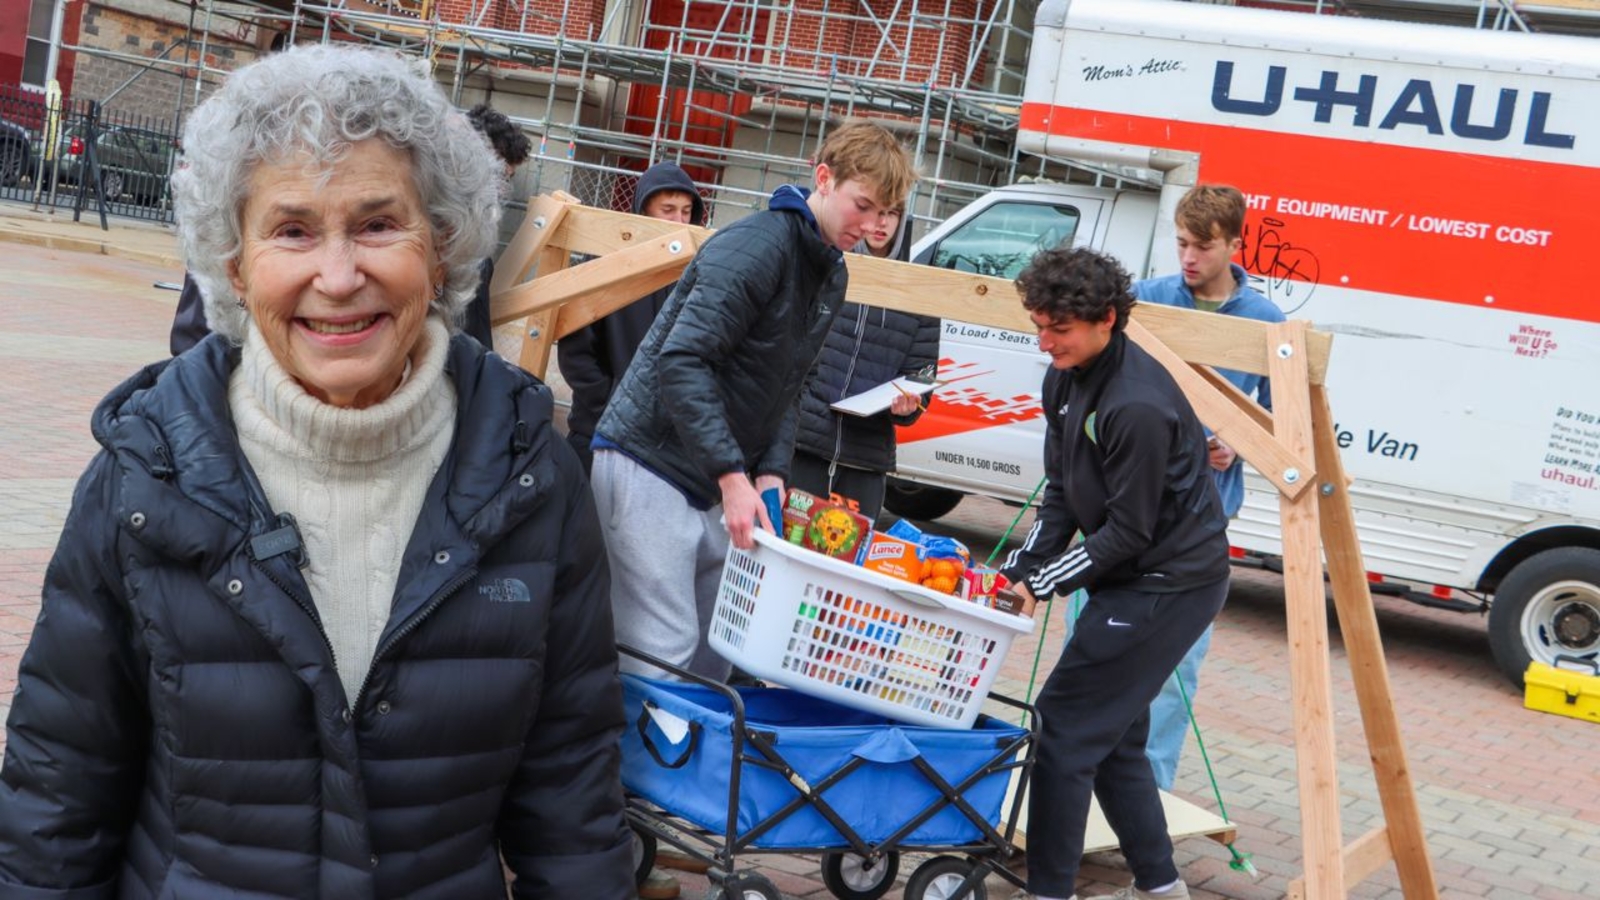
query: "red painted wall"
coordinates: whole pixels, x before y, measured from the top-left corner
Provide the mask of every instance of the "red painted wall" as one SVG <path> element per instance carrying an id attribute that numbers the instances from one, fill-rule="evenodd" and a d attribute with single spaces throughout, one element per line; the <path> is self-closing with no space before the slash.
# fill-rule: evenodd
<path id="1" fill-rule="evenodd" d="M 20 83 L 27 40 L 31 4 L 22 0 L 7 0 L 0 3 L 0 84 L 14 85 Z M 78 41 L 83 10 L 85 0 L 71 0 L 65 5 L 62 38 L 63 44 L 72 45 Z M 75 53 L 63 52 L 58 63 L 57 78 L 66 94 L 70 95 Z"/>
<path id="2" fill-rule="evenodd" d="M 0 3 L 0 84 L 15 84 L 20 81 L 26 40 L 30 4 L 26 2 Z"/>

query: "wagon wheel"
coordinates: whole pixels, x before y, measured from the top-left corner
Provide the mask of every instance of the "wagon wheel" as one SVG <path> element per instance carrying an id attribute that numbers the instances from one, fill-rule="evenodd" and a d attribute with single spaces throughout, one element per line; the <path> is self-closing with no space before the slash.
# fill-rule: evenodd
<path id="1" fill-rule="evenodd" d="M 908 880 L 903 895 L 906 900 L 955 900 L 959 897 L 968 900 L 987 900 L 987 890 L 981 881 L 973 885 L 969 892 L 958 893 L 962 884 L 976 867 L 973 863 L 956 856 L 937 856 L 925 862 L 915 870 Z"/>
<path id="2" fill-rule="evenodd" d="M 713 884 L 706 896 L 706 900 L 784 900 L 783 895 L 769 879 L 755 872 L 744 872 L 729 875 L 720 886 Z"/>
<path id="3" fill-rule="evenodd" d="M 824 885 L 838 900 L 878 900 L 893 886 L 898 873 L 899 857 L 897 853 L 890 852 L 873 859 L 850 853 L 827 853 L 822 858 L 822 877 Z"/>

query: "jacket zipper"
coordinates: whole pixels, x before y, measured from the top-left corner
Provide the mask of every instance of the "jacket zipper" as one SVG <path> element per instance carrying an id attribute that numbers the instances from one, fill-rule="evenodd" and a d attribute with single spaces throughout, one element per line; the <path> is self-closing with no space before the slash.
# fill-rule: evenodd
<path id="1" fill-rule="evenodd" d="M 448 583 L 409 621 L 397 631 L 381 646 L 375 652 L 356 695 L 351 701 L 351 710 L 358 709 L 370 681 L 372 671 L 385 654 L 400 641 L 411 633 L 436 610 L 439 605 L 458 591 L 475 577 L 479 571 L 475 566 L 466 570 L 459 576 Z"/>
<path id="2" fill-rule="evenodd" d="M 250 563 L 300 607 L 311 620 L 329 653 L 330 660 L 337 671 L 337 661 L 333 646 L 319 617 L 310 601 L 302 597 L 287 584 L 277 578 L 263 562 L 252 558 Z"/>
<path id="3" fill-rule="evenodd" d="M 852 381 L 864 340 L 865 322 L 867 315 L 867 307 L 863 306 L 859 308 L 856 326 L 856 342 L 845 377 L 841 396 L 847 395 Z M 830 494 L 833 489 L 833 484 L 842 451 L 842 435 L 844 414 L 835 412 L 835 445 L 829 462 L 828 475 L 828 483 Z"/>

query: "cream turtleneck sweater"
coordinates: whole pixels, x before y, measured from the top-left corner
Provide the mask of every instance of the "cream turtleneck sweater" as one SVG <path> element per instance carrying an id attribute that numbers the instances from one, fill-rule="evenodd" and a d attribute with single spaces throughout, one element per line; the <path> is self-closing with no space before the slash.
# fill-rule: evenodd
<path id="1" fill-rule="evenodd" d="M 401 561 L 429 487 L 452 442 L 457 402 L 453 384 L 443 375 L 449 335 L 444 323 L 430 316 L 401 386 L 381 403 L 361 410 L 330 406 L 309 395 L 276 361 L 253 323 L 249 326 L 238 367 L 230 377 L 229 402 L 243 453 L 257 475 L 273 511 L 291 513 L 298 522 L 308 561 L 303 574 L 333 649 L 339 675 L 350 703 L 354 703 L 388 619 Z"/>

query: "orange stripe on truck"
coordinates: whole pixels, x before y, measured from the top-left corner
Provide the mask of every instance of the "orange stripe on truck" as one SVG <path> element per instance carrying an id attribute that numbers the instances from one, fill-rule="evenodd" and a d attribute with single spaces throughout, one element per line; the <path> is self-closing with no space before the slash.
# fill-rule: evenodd
<path id="1" fill-rule="evenodd" d="M 1124 144 L 1162 147 L 1200 154 L 1200 180 L 1235 184 L 1251 198 L 1242 262 L 1251 273 L 1283 282 L 1303 282 L 1600 323 L 1600 303 L 1581 302 L 1570 294 L 1592 251 L 1600 189 L 1600 168 L 1399 146 L 1149 117 L 1037 103 L 1023 104 L 1020 130 Z"/>

